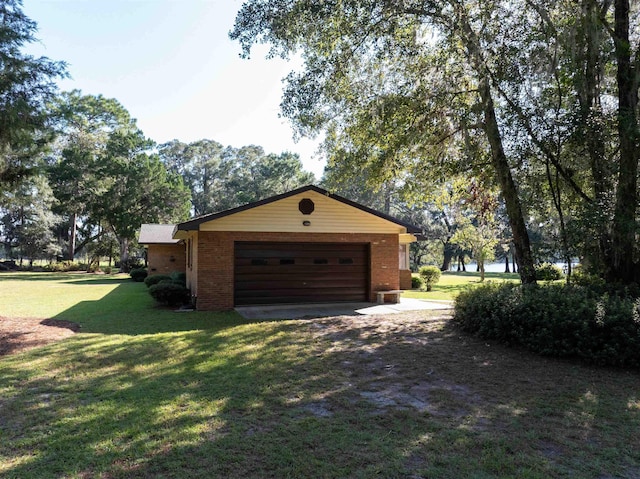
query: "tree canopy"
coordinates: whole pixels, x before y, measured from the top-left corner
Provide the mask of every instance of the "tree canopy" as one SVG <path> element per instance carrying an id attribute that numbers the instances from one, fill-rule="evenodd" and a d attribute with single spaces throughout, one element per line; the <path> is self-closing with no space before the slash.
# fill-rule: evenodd
<path id="1" fill-rule="evenodd" d="M 68 257 L 72 260 L 78 248 L 75 241 L 78 218 L 84 223 L 85 241 L 96 239 L 110 231 L 119 242 L 121 262 L 126 263 L 130 243 L 143 223 L 180 221 L 188 218 L 190 193 L 179 175 L 168 171 L 152 150 L 154 143 L 145 137 L 125 108 L 116 99 L 107 99 L 101 96 L 83 95 L 78 90 L 61 95 L 55 106 L 56 110 L 58 139 L 50 160 L 49 177 L 58 202 L 58 210 L 68 221 Z"/>
<path id="2" fill-rule="evenodd" d="M 442 268 L 471 250 L 475 256 L 492 256 L 470 241 L 480 238 L 507 258 L 512 251 L 524 284 L 536 282 L 534 264 L 555 257 L 570 263 L 577 256 L 584 268 L 615 283 L 640 281 L 640 249 L 638 245 L 638 163 L 639 159 L 638 94 L 640 79 L 638 5 L 627 0 L 511 0 L 365 1 L 245 0 L 230 33 L 247 57 L 256 43 L 270 44 L 270 54 L 300 58 L 303 66 L 286 77 L 281 111 L 301 135 L 323 134 L 328 163 L 322 182 L 326 188 L 424 227 L 424 236 L 440 244 Z M 117 242 L 125 259 L 140 222 L 173 221 L 227 209 L 315 182 L 294 152 L 267 153 L 258 145 L 226 146 L 209 139 L 186 143 L 176 140 L 158 146 L 145 136 L 124 106 L 116 100 L 74 91 L 58 94 L 54 81 L 65 75 L 65 63 L 25 55 L 24 47 L 35 40 L 36 24 L 23 14 L 21 0 L 10 0 L 0 5 L 0 187 L 3 242 L 15 254 L 74 257 L 81 250 L 107 251 Z M 495 198 L 490 217 L 473 204 L 472 198 Z M 429 254 L 414 248 L 416 260 Z"/>
<path id="3" fill-rule="evenodd" d="M 24 46 L 35 41 L 36 24 L 22 12 L 22 0 L 6 0 L 0 3 L 0 189 L 5 188 L 7 184 L 14 184 L 34 170 L 38 153 L 45 147 L 50 138 L 47 130 L 49 115 L 47 105 L 53 98 L 57 90 L 55 79 L 66 76 L 66 65 L 62 62 L 53 61 L 45 57 L 34 57 L 23 52 Z"/>
<path id="4" fill-rule="evenodd" d="M 266 154 L 262 147 L 252 145 L 238 148 L 226 147 L 212 140 L 202 140 L 187 144 L 175 140 L 159 146 L 158 150 L 161 159 L 170 171 L 182 176 L 190 190 L 193 211 L 196 216 L 224 210 L 279 194 L 314 182 L 314 175 L 304 170 L 297 154 L 286 152 L 279 154 Z"/>
<path id="5" fill-rule="evenodd" d="M 614 281 L 631 282 L 638 276 L 637 249 L 638 78 L 637 11 L 627 0 L 578 2 L 517 0 L 481 2 L 476 0 L 411 1 L 395 2 L 384 0 L 308 2 L 303 0 L 248 0 L 243 3 L 230 36 L 239 41 L 246 57 L 255 43 L 271 44 L 270 55 L 299 56 L 304 60 L 303 68 L 287 77 L 282 110 L 302 134 L 327 133 L 324 146 L 332 166 L 355 178 L 366 167 L 375 183 L 397 182 L 409 196 L 430 189 L 457 174 L 482 178 L 487 188 L 498 187 L 508 220 L 523 283 L 535 282 L 534 259 L 530 241 L 532 219 L 546 209 L 559 226 L 560 246 L 567 257 L 576 252 L 592 269 Z M 602 226 L 593 228 L 592 218 Z M 596 236 L 584 234 L 595 229 Z"/>

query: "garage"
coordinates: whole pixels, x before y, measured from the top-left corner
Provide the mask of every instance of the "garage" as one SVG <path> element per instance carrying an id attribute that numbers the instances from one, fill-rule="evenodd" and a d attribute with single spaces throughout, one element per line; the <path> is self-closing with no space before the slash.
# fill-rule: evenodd
<path id="1" fill-rule="evenodd" d="M 408 244 L 415 241 L 419 228 L 315 186 L 310 185 L 231 209 L 194 218 L 175 226 L 172 239 L 179 240 L 185 249 L 186 282 L 197 310 L 230 310 L 237 306 L 257 305 L 377 301 L 377 292 L 400 289 L 401 272 L 411 278 L 407 260 Z"/>
<path id="2" fill-rule="evenodd" d="M 234 302 L 236 306 L 247 305 L 321 302 L 354 302 L 367 301 L 369 296 L 369 245 L 356 243 L 298 243 L 276 242 L 234 242 Z"/>

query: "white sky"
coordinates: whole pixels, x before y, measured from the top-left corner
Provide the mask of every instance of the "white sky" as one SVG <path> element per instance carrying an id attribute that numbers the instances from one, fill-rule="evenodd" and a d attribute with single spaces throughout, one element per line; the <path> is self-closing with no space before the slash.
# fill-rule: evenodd
<path id="1" fill-rule="evenodd" d="M 262 146 L 267 153 L 295 152 L 299 154 L 305 168 L 320 179 L 325 161 L 315 155 L 317 142 L 304 139 L 295 144 L 292 130 L 287 120 L 278 117 L 282 88 L 281 80 L 293 67 L 280 59 L 264 60 L 264 48 L 254 50 L 250 60 L 239 59 L 240 45 L 228 39 L 228 35 L 242 2 L 238 0 L 24 0 L 23 10 L 28 17 L 37 22 L 40 45 L 28 48 L 31 53 L 67 62 L 71 79 L 59 82 L 61 90 L 81 89 L 84 94 L 98 94 L 117 99 L 131 113 L 147 136 L 160 143 L 174 139 L 189 142 L 205 138 L 236 147 L 252 144 Z"/>

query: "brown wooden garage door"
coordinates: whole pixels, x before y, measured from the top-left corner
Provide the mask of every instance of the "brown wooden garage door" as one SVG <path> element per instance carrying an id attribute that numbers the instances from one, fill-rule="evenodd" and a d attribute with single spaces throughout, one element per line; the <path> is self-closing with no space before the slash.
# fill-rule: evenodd
<path id="1" fill-rule="evenodd" d="M 235 305 L 323 302 L 367 301 L 369 269 L 369 249 L 367 244 L 299 243 L 235 242 Z"/>

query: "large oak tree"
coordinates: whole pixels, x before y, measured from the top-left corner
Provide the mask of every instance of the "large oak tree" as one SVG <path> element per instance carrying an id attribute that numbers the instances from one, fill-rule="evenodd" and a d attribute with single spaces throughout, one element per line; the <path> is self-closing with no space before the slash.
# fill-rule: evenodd
<path id="1" fill-rule="evenodd" d="M 305 134 L 327 128 L 327 148 L 342 161 L 355 160 L 354 165 L 370 164 L 376 168 L 382 179 L 398 176 L 403 169 L 429 177 L 429 170 L 439 170 L 437 162 L 451 157 L 452 139 L 458 139 L 460 145 L 484 148 L 505 203 L 523 283 L 536 283 L 534 265 L 522 207 L 505 148 L 495 104 L 495 94 L 485 50 L 490 30 L 494 30 L 496 20 L 490 14 L 494 4 L 459 1 L 432 2 L 350 1 L 311 3 L 304 1 L 245 1 L 230 37 L 240 40 L 246 56 L 255 42 L 272 43 L 272 54 L 289 55 L 301 51 L 306 66 L 302 73 L 289 75 L 283 110 Z"/>
<path id="2" fill-rule="evenodd" d="M 270 43 L 272 55 L 301 56 L 305 67 L 288 76 L 282 109 L 302 134 L 326 133 L 325 147 L 333 164 L 355 177 L 363 168 L 375 172 L 380 183 L 393 179 L 425 188 L 445 177 L 489 167 L 503 197 L 523 283 L 536 282 L 526 221 L 543 213 L 532 208 L 543 203 L 530 192 L 541 192 L 559 224 L 563 255 L 569 257 L 577 248 L 569 243 L 576 238 L 585 252 L 593 249 L 588 240 L 593 235 L 599 259 L 595 269 L 613 280 L 632 281 L 637 273 L 635 237 L 637 232 L 638 54 L 633 40 L 639 32 L 629 0 L 583 0 L 579 2 L 523 0 L 362 1 L 246 0 L 237 16 L 231 37 L 240 41 L 246 56 L 255 43 Z"/>

